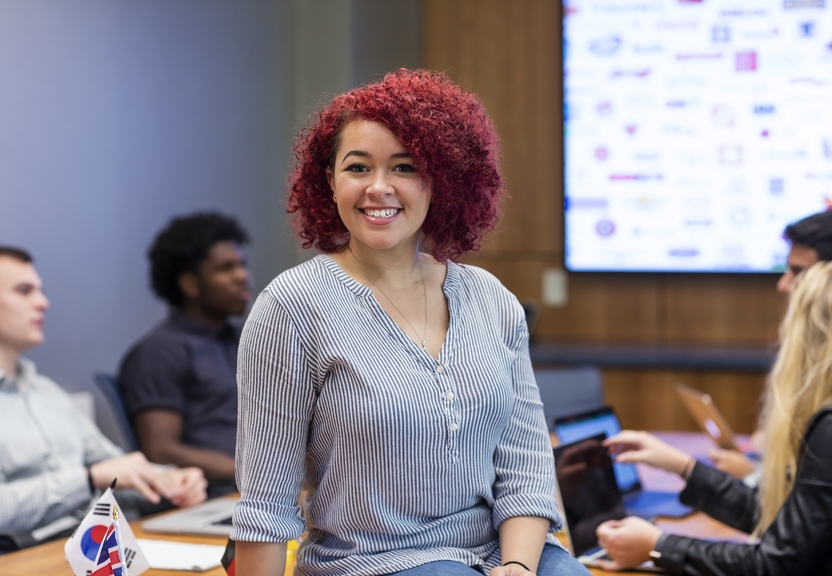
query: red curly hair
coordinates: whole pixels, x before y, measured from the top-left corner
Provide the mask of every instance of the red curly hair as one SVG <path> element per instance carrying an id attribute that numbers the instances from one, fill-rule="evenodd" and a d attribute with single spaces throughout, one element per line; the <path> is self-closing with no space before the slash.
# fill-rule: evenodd
<path id="1" fill-rule="evenodd" d="M 480 250 L 483 234 L 493 229 L 499 218 L 504 189 L 498 161 L 499 142 L 495 129 L 480 100 L 454 83 L 444 74 L 421 70 L 400 70 L 386 75 L 381 82 L 367 85 L 336 97 L 312 119 L 311 126 L 300 133 L 294 145 L 296 164 L 289 178 L 289 194 L 287 212 L 295 214 L 295 226 L 305 249 L 313 246 L 324 252 L 336 252 L 346 247 L 350 234 L 339 217 L 325 171 L 334 164 L 342 130 L 350 121 L 359 118 L 382 123 L 397 137 L 412 157 L 416 168 L 431 188 L 431 203 L 421 230 L 433 257 L 440 261 L 455 260 L 466 252 Z"/>

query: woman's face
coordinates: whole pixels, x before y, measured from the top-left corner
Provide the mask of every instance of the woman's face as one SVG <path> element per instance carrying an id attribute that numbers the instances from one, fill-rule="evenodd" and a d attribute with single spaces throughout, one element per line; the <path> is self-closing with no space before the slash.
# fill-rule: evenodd
<path id="1" fill-rule="evenodd" d="M 366 247 L 376 250 L 416 249 L 419 231 L 425 219 L 430 203 L 430 190 L 417 171 L 410 155 L 395 135 L 381 123 L 357 118 L 343 128 L 333 167 L 326 171 L 341 220 L 350 233 L 352 246 L 359 249 Z"/>

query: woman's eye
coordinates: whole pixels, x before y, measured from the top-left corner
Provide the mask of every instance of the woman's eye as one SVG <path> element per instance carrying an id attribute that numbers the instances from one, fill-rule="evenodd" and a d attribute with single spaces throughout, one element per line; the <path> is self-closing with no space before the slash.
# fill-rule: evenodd
<path id="1" fill-rule="evenodd" d="M 416 172 L 416 167 L 410 164 L 398 164 L 394 169 L 395 171 L 406 172 Z"/>
<path id="2" fill-rule="evenodd" d="M 365 166 L 361 164 L 353 164 L 348 166 L 345 170 L 349 172 L 354 172 L 358 173 L 363 172 L 367 172 L 368 168 Z"/>

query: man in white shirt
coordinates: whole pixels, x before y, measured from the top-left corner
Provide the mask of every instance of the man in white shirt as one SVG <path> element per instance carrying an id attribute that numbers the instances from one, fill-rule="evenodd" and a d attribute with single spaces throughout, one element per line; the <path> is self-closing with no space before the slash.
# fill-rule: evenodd
<path id="1" fill-rule="evenodd" d="M 21 250 L 0 245 L 0 415 L 0 533 L 19 543 L 19 536 L 67 516 L 81 517 L 97 489 L 107 488 L 116 477 L 120 488 L 133 489 L 149 502 L 158 503 L 163 496 L 177 506 L 188 506 L 204 500 L 206 482 L 199 468 L 165 469 L 152 464 L 139 452 L 125 454 L 102 434 L 95 425 L 77 410 L 68 395 L 53 381 L 37 373 L 34 364 L 20 355 L 43 342 L 44 313 L 50 304 L 42 291 L 42 283 L 28 254 Z"/>

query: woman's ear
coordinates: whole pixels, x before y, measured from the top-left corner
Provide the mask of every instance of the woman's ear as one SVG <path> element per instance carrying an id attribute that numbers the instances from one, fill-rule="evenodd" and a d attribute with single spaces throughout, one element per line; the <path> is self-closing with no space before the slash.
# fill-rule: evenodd
<path id="1" fill-rule="evenodd" d="M 335 193 L 334 182 L 334 176 L 331 168 L 327 166 L 326 170 L 326 174 L 327 180 L 331 190 Z"/>

